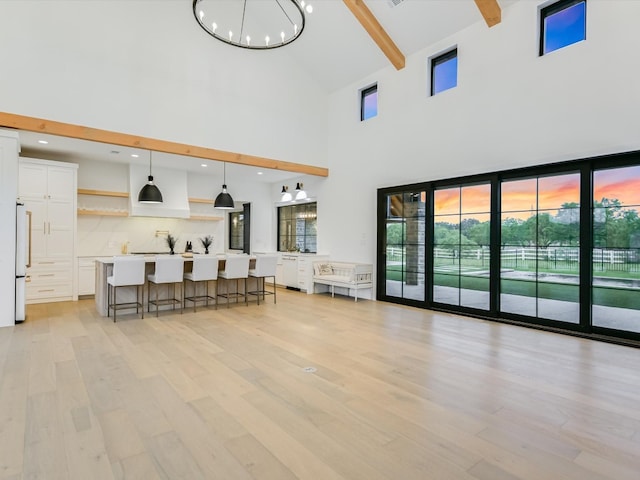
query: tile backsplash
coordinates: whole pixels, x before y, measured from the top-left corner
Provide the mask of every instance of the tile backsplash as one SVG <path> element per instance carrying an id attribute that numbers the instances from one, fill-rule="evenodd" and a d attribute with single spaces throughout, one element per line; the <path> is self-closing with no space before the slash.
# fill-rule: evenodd
<path id="1" fill-rule="evenodd" d="M 78 244 L 77 255 L 81 257 L 88 256 L 108 256 L 121 254 L 125 243 L 128 252 L 169 252 L 165 235 L 156 236 L 156 232 L 168 232 L 177 238 L 176 252 L 184 252 L 187 240 L 192 242 L 194 252 L 205 252 L 199 239 L 207 235 L 212 235 L 214 239 L 213 245 L 208 248 L 211 253 L 219 253 L 224 251 L 224 221 L 199 221 L 184 219 L 145 217 L 117 217 L 93 215 L 83 215 L 78 217 L 77 230 L 77 238 Z"/>

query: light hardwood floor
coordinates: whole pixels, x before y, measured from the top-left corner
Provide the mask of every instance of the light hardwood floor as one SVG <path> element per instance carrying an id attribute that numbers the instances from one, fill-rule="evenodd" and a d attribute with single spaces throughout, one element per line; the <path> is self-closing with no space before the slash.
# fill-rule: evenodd
<path id="1" fill-rule="evenodd" d="M 29 306 L 27 323 L 0 331 L 0 479 L 217 479 L 304 480 L 523 479 L 539 480 L 640 479 L 640 350 L 545 332 L 377 302 L 360 301 L 279 290 L 277 306 L 268 298 L 266 303 L 147 317 L 124 316 L 116 323 L 96 315 L 92 300 Z"/>

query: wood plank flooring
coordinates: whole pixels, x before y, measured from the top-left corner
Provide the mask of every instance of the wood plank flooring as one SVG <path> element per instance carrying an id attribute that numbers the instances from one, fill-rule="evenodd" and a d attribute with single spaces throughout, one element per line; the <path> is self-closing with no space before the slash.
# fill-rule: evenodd
<path id="1" fill-rule="evenodd" d="M 640 350 L 632 348 L 395 305 L 280 290 L 276 306 L 268 298 L 265 304 L 161 314 L 159 318 L 124 315 L 115 323 L 96 314 L 92 300 L 29 306 L 27 323 L 0 331 L 0 479 L 51 479 L 394 480 L 430 479 L 537 480 L 640 479 Z"/>

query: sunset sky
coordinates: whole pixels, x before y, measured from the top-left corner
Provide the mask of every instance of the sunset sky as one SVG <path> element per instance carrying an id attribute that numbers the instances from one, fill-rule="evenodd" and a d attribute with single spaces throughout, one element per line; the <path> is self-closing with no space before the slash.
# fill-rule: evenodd
<path id="1" fill-rule="evenodd" d="M 491 188 L 489 184 L 439 190 L 434 191 L 435 209 L 435 215 L 469 213 L 482 213 L 490 211 L 490 198 Z"/>
<path id="2" fill-rule="evenodd" d="M 535 210 L 548 212 L 554 216 L 563 204 L 573 202 L 579 205 L 580 185 L 580 175 L 576 173 L 503 182 L 501 188 L 502 217 L 526 219 L 533 215 Z M 488 217 L 484 214 L 490 211 L 490 197 L 491 189 L 489 183 L 480 185 L 442 189 L 434 191 L 435 211 L 436 216 L 462 215 L 462 218 L 476 218 L 480 221 L 487 221 Z M 594 171 L 594 200 L 599 201 L 603 198 L 618 199 L 626 206 L 640 206 L 640 166 Z M 452 218 L 440 220 L 451 222 Z"/>
<path id="3" fill-rule="evenodd" d="M 601 170 L 594 172 L 594 201 L 600 201 L 604 198 L 620 200 L 623 205 L 631 206 L 632 205 L 636 206 L 640 205 L 640 166 L 635 166 L 616 169 Z"/>

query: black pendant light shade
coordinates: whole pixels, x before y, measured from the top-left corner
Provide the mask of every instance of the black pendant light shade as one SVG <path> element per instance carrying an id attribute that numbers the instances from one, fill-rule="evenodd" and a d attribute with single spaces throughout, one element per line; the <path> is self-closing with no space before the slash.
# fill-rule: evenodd
<path id="1" fill-rule="evenodd" d="M 226 163 L 224 163 L 224 172 L 223 176 L 224 178 L 224 182 L 222 186 L 222 191 L 216 198 L 214 202 L 214 208 L 223 209 L 231 209 L 235 208 L 234 202 L 232 196 L 227 192 L 226 177 Z"/>
<path id="2" fill-rule="evenodd" d="M 150 154 L 150 169 L 148 179 L 148 183 L 143 186 L 139 193 L 138 198 L 138 202 L 143 203 L 163 203 L 163 198 L 161 193 L 157 186 L 154 184 L 153 179 L 151 168 L 151 152 Z"/>

